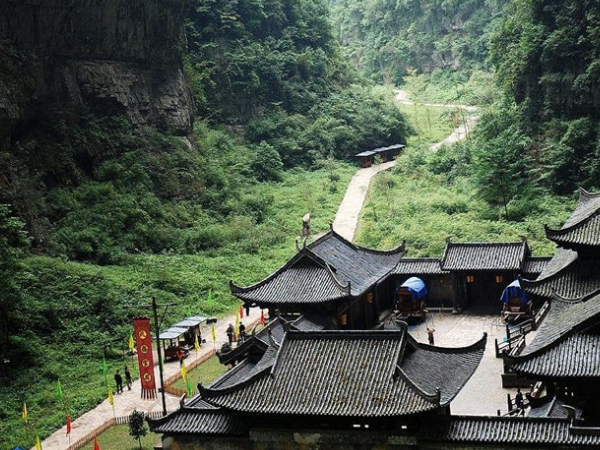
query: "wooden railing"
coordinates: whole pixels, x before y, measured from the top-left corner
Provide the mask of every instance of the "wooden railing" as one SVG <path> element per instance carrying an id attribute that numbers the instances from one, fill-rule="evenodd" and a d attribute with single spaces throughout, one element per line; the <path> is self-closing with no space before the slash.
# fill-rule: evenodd
<path id="1" fill-rule="evenodd" d="M 502 357 L 502 353 L 506 353 L 511 356 L 517 356 L 522 351 L 526 344 L 525 334 L 513 334 L 513 336 L 498 343 L 498 339 L 495 339 L 495 345 L 496 357 L 498 358 Z"/>
<path id="2" fill-rule="evenodd" d="M 496 338 L 495 343 L 496 358 L 500 358 L 504 352 L 512 356 L 518 356 L 526 345 L 525 338 L 526 334 L 537 329 L 539 325 L 549 310 L 549 302 L 545 302 L 538 312 L 532 318 L 522 322 L 516 326 L 512 326 L 506 325 L 506 339 L 500 342 Z"/>

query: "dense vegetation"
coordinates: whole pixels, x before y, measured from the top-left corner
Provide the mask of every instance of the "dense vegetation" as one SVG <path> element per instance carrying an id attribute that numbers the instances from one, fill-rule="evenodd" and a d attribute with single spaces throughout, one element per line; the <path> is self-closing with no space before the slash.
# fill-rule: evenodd
<path id="1" fill-rule="evenodd" d="M 556 197 L 537 189 L 534 199 L 516 192 L 527 179 L 503 182 L 497 180 L 508 180 L 519 168 L 496 164 L 492 144 L 484 150 L 490 152 L 488 161 L 476 160 L 481 143 L 481 130 L 464 143 L 442 148 L 436 152 L 427 149 L 438 133 L 437 127 L 428 127 L 428 116 L 437 116 L 435 122 L 440 123 L 444 115 L 440 108 L 405 106 L 420 134 L 410 139 L 408 149 L 399 159 L 393 171 L 379 174 L 371 186 L 367 201 L 362 211 L 357 241 L 368 247 L 380 246 L 384 248 L 401 238 L 407 241 L 407 257 L 442 257 L 446 236 L 452 236 L 455 242 L 518 242 L 521 235 L 526 236 L 534 256 L 551 256 L 555 250 L 555 245 L 545 238 L 544 224 L 558 228 L 574 209 L 576 196 Z M 515 194 L 508 202 L 503 202 L 502 191 L 505 187 Z"/>
<path id="2" fill-rule="evenodd" d="M 319 0 L 192 0 L 187 32 L 189 48 L 184 64 L 194 94 L 197 120 L 192 134 L 182 139 L 152 129 L 136 130 L 124 117 L 108 117 L 83 111 L 78 115 L 43 117 L 21 128 L 9 146 L 0 149 L 0 425 L 0 448 L 33 444 L 34 435 L 19 420 L 23 400 L 42 438 L 64 422 L 64 411 L 57 407 L 53 387 L 60 378 L 74 418 L 107 396 L 100 364 L 105 352 L 111 370 L 122 365 L 131 316 L 146 313 L 149 298 L 178 303 L 165 320 L 170 323 L 189 313 L 224 314 L 235 305 L 226 288 L 229 278 L 243 285 L 261 279 L 293 254 L 302 215 L 310 210 L 315 232 L 327 229 L 355 167 L 339 162 L 359 150 L 405 141 L 411 129 L 404 117 L 410 115 L 417 133 L 394 173 L 380 176 L 364 212 L 358 240 L 369 247 L 387 248 L 406 238 L 411 256 L 440 256 L 447 234 L 459 240 L 514 240 L 518 234 L 527 234 L 536 254 L 551 254 L 552 248 L 543 239 L 541 224 L 558 225 L 572 208 L 575 187 L 598 188 L 600 141 L 598 119 L 600 5 L 590 0 L 415 0 L 330 1 L 334 26 L 329 26 L 327 5 Z M 381 83 L 406 83 L 414 100 L 493 105 L 484 111 L 477 131 L 467 143 L 431 154 L 426 148 L 464 118 L 461 111 L 407 106 L 403 115 L 391 101 L 391 91 L 368 84 L 361 74 Z M 10 65 L 33 63 L 11 46 L 3 46 Z M 497 69 L 498 88 L 491 88 L 492 77 L 486 70 Z M 216 301 L 211 308 L 205 300 L 207 291 L 212 290 Z"/>
<path id="3" fill-rule="evenodd" d="M 378 82 L 401 84 L 404 76 L 414 69 L 421 73 L 433 73 L 436 69 L 458 71 L 454 76 L 456 81 L 468 79 L 468 73 L 476 69 L 486 69 L 488 33 L 508 0 L 371 0 L 365 1 L 343 0 L 329 0 L 335 31 L 350 58 L 359 70 Z"/>
<path id="4" fill-rule="evenodd" d="M 591 189 L 599 187 L 600 167 L 598 163 L 600 146 L 598 118 L 600 109 L 600 52 L 598 44 L 600 33 L 600 5 L 593 1 L 554 0 L 550 1 L 528 0 L 514 0 L 509 6 L 501 26 L 492 36 L 491 45 L 492 59 L 497 70 L 499 82 L 507 96 L 485 120 L 492 135 L 501 135 L 509 141 L 506 151 L 511 164 L 524 153 L 533 163 L 537 175 L 529 185 L 540 186 L 559 194 L 570 194 L 580 185 Z"/>

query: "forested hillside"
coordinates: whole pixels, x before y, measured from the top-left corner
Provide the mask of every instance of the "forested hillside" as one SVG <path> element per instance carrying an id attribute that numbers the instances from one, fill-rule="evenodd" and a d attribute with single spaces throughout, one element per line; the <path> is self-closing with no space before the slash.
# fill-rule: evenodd
<path id="1" fill-rule="evenodd" d="M 345 0 L 329 0 L 335 32 L 350 59 L 360 71 L 379 82 L 400 84 L 412 68 L 419 73 L 433 73 L 436 69 L 467 72 L 487 68 L 488 35 L 508 0 L 369 0 L 365 1 Z"/>
<path id="2" fill-rule="evenodd" d="M 506 101 L 497 106 L 497 112 L 486 121 L 491 134 L 504 136 L 509 142 L 520 143 L 521 151 L 511 154 L 513 145 L 506 146 L 509 153 L 504 155 L 511 163 L 526 154 L 535 170 L 532 184 L 550 189 L 557 194 L 571 193 L 580 185 L 590 189 L 598 188 L 600 181 L 600 126 L 598 120 L 600 112 L 600 5 L 596 1 L 553 0 L 549 1 L 529 0 L 516 0 L 510 3 L 500 29 L 492 36 L 491 45 L 492 58 L 497 71 L 499 82 L 506 94 Z"/>

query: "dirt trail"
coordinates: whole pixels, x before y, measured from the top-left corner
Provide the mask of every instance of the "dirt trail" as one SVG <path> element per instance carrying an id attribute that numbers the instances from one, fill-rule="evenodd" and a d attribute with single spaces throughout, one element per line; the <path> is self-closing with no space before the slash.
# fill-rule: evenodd
<path id="1" fill-rule="evenodd" d="M 458 127 L 444 140 L 430 146 L 430 150 L 435 151 L 439 150 L 441 147 L 458 142 L 466 138 L 469 133 L 473 130 L 479 117 L 477 114 L 471 114 L 466 117 L 466 121 Z M 458 104 L 444 104 L 424 103 L 414 102 L 409 99 L 407 91 L 398 89 L 394 90 L 396 103 L 407 105 L 420 105 L 434 107 L 439 107 L 461 109 L 473 113 L 478 111 L 478 107 Z"/>

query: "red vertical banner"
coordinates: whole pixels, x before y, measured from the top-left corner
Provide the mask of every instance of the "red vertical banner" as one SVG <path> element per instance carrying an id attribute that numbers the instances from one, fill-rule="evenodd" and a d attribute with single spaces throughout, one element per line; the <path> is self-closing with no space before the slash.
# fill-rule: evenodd
<path id="1" fill-rule="evenodd" d="M 133 318 L 134 333 L 137 346 L 139 369 L 142 390 L 141 391 L 141 397 L 145 399 L 154 399 L 156 396 L 156 384 L 155 380 L 152 347 L 152 341 L 150 327 L 150 320 L 147 318 Z"/>

